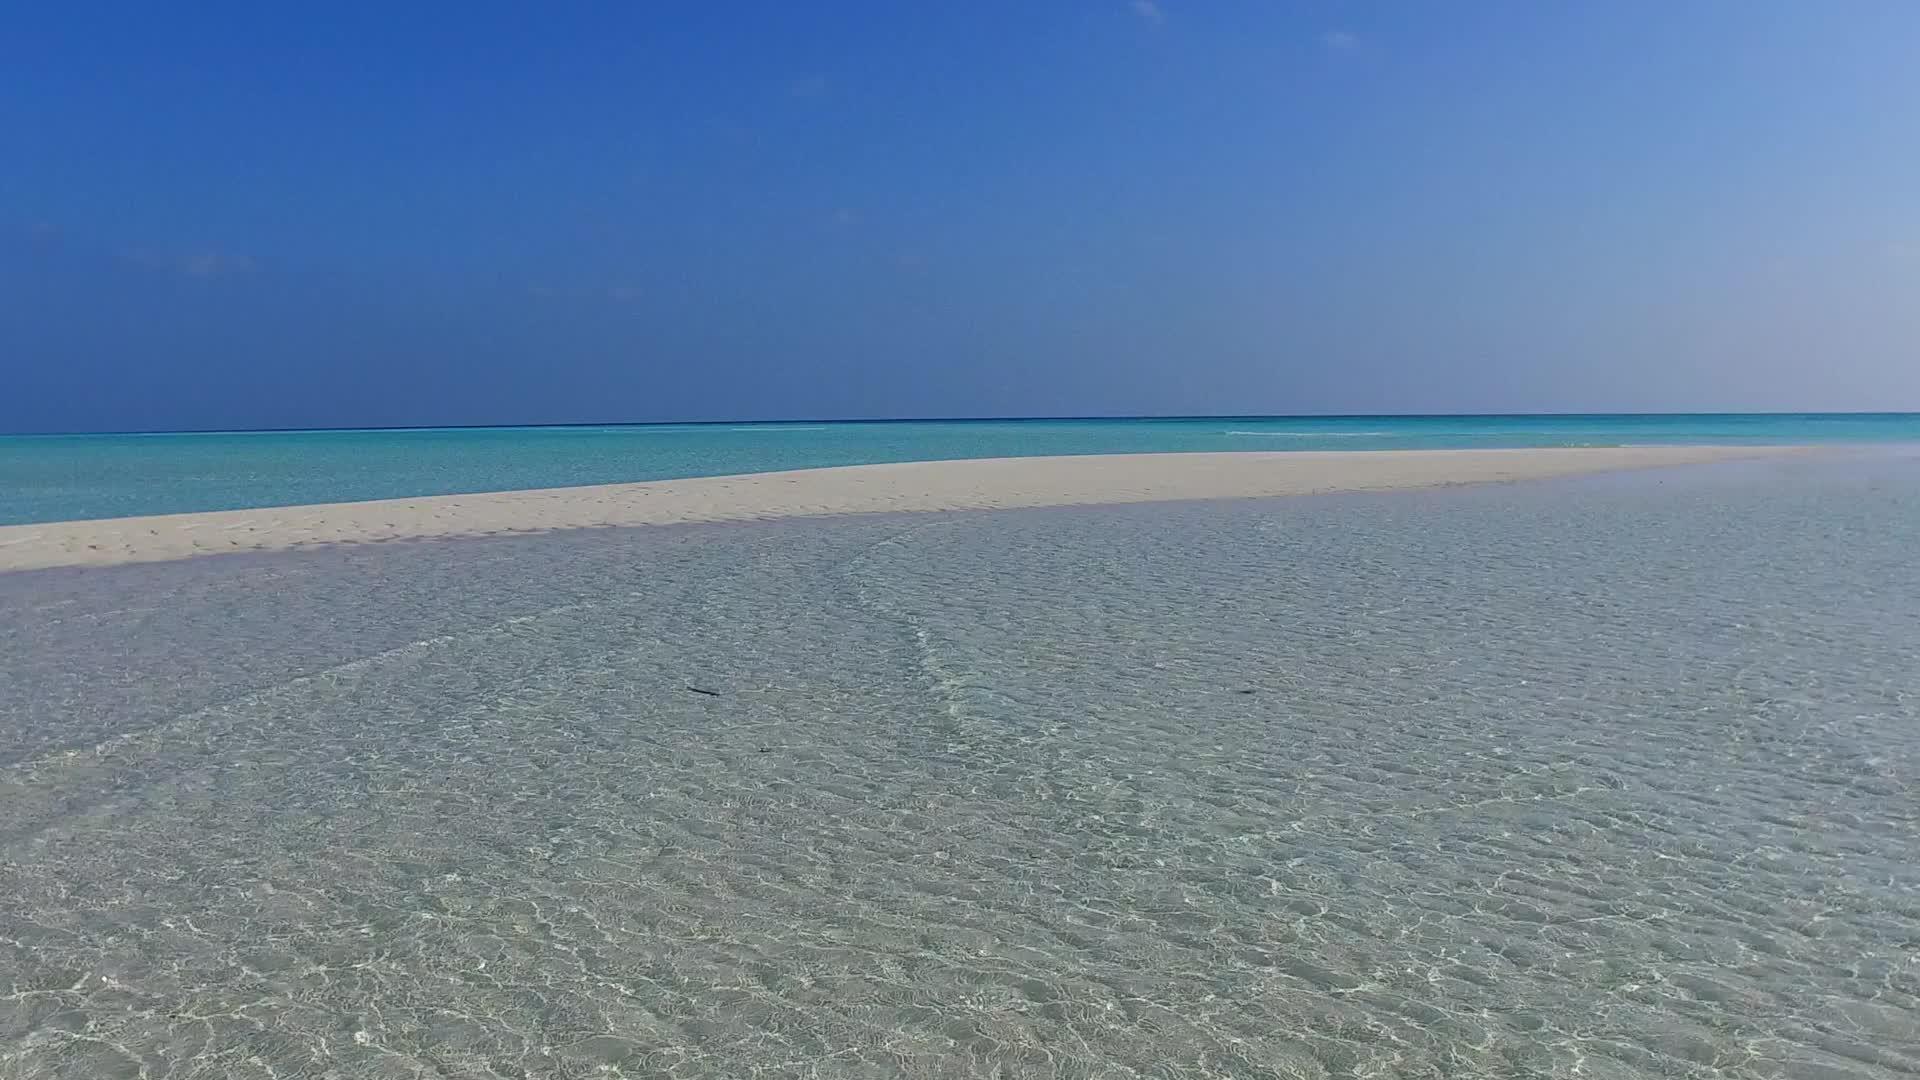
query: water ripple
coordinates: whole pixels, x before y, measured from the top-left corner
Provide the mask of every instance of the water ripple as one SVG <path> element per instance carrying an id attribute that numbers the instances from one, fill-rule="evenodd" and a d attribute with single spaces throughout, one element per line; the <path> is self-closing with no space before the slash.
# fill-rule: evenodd
<path id="1" fill-rule="evenodd" d="M 1920 1074 L 1919 576 L 1905 542 L 1920 525 L 1920 477 L 1804 463 L 1656 478 L 1399 495 L 614 531 L 0 577 L 0 679 L 7 687 L 0 789 L 0 1077 L 1048 1076 L 1053 1077 L 1613 1076 L 1890 1077 Z"/>

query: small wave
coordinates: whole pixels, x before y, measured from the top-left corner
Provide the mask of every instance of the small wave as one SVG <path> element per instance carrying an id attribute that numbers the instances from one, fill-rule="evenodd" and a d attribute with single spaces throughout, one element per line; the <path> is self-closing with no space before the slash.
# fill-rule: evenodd
<path id="1" fill-rule="evenodd" d="M 1352 432 L 1279 432 L 1236 430 L 1228 430 L 1223 433 L 1230 436 L 1267 437 L 1276 438 L 1317 438 L 1406 437 L 1401 434 L 1382 431 Z"/>
<path id="2" fill-rule="evenodd" d="M 743 432 L 783 432 L 828 430 L 831 425 L 789 426 L 776 426 L 748 425 L 744 426 L 729 427 L 728 431 Z"/>

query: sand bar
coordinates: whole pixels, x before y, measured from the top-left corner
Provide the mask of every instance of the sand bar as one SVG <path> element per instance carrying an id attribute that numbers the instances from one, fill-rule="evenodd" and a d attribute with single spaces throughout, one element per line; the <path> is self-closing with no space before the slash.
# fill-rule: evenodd
<path id="1" fill-rule="evenodd" d="M 1623 469 L 1703 463 L 1782 454 L 1794 448 L 1683 446 L 1389 451 L 1180 453 L 1012 458 L 897 463 L 659 481 L 22 525 L 0 527 L 0 571 L 157 561 L 224 553 L 281 550 L 311 545 L 499 535 L 585 527 L 741 521 L 800 516 L 1103 504 L 1388 490 L 1555 477 Z"/>

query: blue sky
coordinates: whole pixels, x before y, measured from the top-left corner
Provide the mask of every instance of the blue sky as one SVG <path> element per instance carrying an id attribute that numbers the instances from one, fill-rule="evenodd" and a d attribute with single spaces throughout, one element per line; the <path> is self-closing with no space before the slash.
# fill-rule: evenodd
<path id="1" fill-rule="evenodd" d="M 925 4 L 847 3 L 328 5 L 324 19 L 277 5 L 26 5 L 0 37 L 0 375 L 0 431 L 876 416 L 1755 409 L 1920 409 L 1920 12 L 1912 0 L 1440 4 L 1143 0 Z"/>

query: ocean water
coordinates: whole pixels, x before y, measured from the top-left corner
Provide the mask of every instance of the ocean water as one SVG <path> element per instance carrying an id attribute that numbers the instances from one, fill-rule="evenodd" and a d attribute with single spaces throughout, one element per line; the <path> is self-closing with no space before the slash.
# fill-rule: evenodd
<path id="1" fill-rule="evenodd" d="M 1039 455 L 1185 451 L 1396 449 L 1698 443 L 1920 442 L 1920 414 L 1768 414 L 1155 419 L 726 424 L 0 437 L 0 524 L 6 524 L 648 480 L 896 461 Z"/>
<path id="2" fill-rule="evenodd" d="M 1895 451 L 1442 491 L 620 530 L 223 557 L 169 564 L 0 577 L 0 1077 L 1729 1077 L 1860 1080 L 1920 1075 L 1920 458 Z"/>

